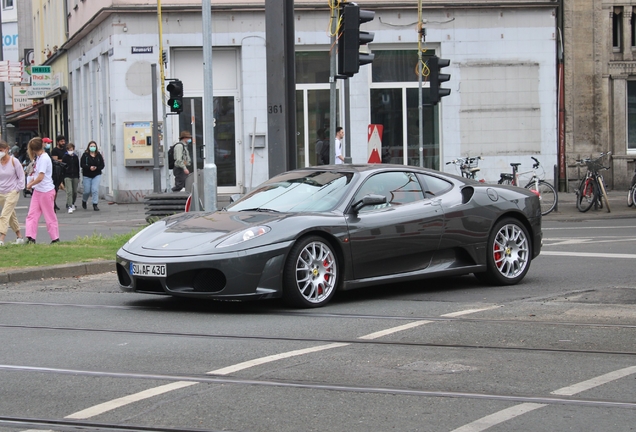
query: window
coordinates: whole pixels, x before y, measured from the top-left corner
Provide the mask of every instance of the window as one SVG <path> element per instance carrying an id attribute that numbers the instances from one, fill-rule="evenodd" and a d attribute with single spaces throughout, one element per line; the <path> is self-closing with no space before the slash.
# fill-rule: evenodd
<path id="1" fill-rule="evenodd" d="M 9 9 L 13 8 L 14 5 L 14 1 L 12 0 L 3 0 L 3 9 Z"/>
<path id="2" fill-rule="evenodd" d="M 620 51 L 622 46 L 623 26 L 623 7 L 614 7 L 612 18 L 612 35 L 613 47 L 614 51 Z"/>
<path id="3" fill-rule="evenodd" d="M 435 197 L 443 194 L 451 189 L 452 185 L 445 180 L 439 178 L 434 176 L 428 175 L 418 175 L 419 180 L 423 187 L 427 198 Z"/>
<path id="4" fill-rule="evenodd" d="M 631 18 L 630 26 L 631 28 L 631 45 L 632 47 L 636 47 L 636 19 L 635 12 L 636 14 L 636 9 L 632 11 Z"/>
<path id="5" fill-rule="evenodd" d="M 636 81 L 628 81 L 627 84 L 627 150 L 631 152 L 636 152 Z"/>
<path id="6" fill-rule="evenodd" d="M 420 130 L 419 119 L 419 84 L 416 72 L 418 61 L 417 49 L 413 50 L 374 50 L 375 58 L 372 64 L 372 80 L 370 95 L 370 123 L 383 125 L 381 162 L 416 166 L 420 166 L 419 135 Z M 423 147 L 421 156 L 424 167 L 439 169 L 438 118 L 437 108 L 426 105 L 429 94 L 429 84 L 425 78 L 422 84 L 422 98 L 424 102 L 423 117 Z M 428 50 L 423 59 L 435 54 L 435 50 Z"/>
<path id="7" fill-rule="evenodd" d="M 370 194 L 381 195 L 387 197 L 387 203 L 375 206 L 364 207 L 361 211 L 367 211 L 389 207 L 395 205 L 401 205 L 423 200 L 424 196 L 421 186 L 414 173 L 402 172 L 386 172 L 377 174 L 366 180 L 356 194 L 354 202 L 361 200 L 365 196 Z"/>

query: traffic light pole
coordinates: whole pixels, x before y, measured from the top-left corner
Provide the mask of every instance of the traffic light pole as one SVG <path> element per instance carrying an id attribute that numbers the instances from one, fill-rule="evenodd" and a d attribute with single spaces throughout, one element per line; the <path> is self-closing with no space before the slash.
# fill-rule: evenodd
<path id="1" fill-rule="evenodd" d="M 329 128 L 329 164 L 331 165 L 335 163 L 335 140 L 336 118 L 337 107 L 336 102 L 336 94 L 337 89 L 336 85 L 337 81 L 336 79 L 337 67 L 336 48 L 338 25 L 338 21 L 336 12 L 336 8 L 332 6 L 331 9 L 331 28 L 330 73 L 330 105 Z M 333 3 L 336 0 L 329 0 Z"/>
<path id="2" fill-rule="evenodd" d="M 152 140 L 153 170 L 153 193 L 161 193 L 161 171 L 159 165 L 159 135 L 158 130 L 159 126 L 158 122 L 157 91 L 158 91 L 157 84 L 157 63 L 152 63 L 151 68 L 152 96 L 152 113 L 153 117 Z"/>

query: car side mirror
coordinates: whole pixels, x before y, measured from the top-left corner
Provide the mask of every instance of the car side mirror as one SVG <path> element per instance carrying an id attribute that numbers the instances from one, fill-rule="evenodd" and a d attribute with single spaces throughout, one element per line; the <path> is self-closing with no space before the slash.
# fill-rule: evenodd
<path id="1" fill-rule="evenodd" d="M 361 208 L 368 206 L 386 204 L 387 200 L 386 196 L 383 195 L 373 194 L 366 195 L 360 200 L 354 203 L 352 207 L 353 212 L 357 213 Z"/>

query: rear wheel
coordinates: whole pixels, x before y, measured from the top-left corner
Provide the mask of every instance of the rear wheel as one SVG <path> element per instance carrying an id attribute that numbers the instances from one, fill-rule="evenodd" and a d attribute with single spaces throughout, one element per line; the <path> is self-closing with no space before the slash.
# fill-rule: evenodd
<path id="1" fill-rule="evenodd" d="M 634 204 L 634 200 L 633 196 L 634 194 L 635 188 L 632 187 L 628 192 L 627 197 L 627 203 L 628 207 L 632 207 Z"/>
<path id="2" fill-rule="evenodd" d="M 521 222 L 512 218 L 505 218 L 494 225 L 488 240 L 487 249 L 487 272 L 474 275 L 481 281 L 496 285 L 512 285 L 521 281 L 529 270 L 531 257 L 531 247 L 528 232 Z"/>
<path id="3" fill-rule="evenodd" d="M 532 181 L 525 186 L 525 188 L 534 191 L 538 194 L 540 200 L 541 210 L 542 215 L 546 215 L 553 211 L 557 205 L 558 197 L 557 193 L 553 186 L 546 181 L 540 180 L 538 183 L 538 191 L 537 188 L 537 183 L 534 181 Z"/>
<path id="4" fill-rule="evenodd" d="M 633 187 L 632 190 L 632 200 L 636 206 L 636 187 Z"/>
<path id="5" fill-rule="evenodd" d="M 599 199 L 603 201 L 608 213 L 611 212 L 611 211 L 607 194 L 605 189 L 603 177 L 598 177 L 597 182 L 598 180 L 599 194 Z"/>
<path id="6" fill-rule="evenodd" d="M 595 183 L 592 178 L 586 178 L 581 184 L 578 191 L 577 196 L 577 207 L 579 211 L 583 212 L 587 212 L 593 205 L 596 199 L 597 193 L 597 188 Z"/>
<path id="7" fill-rule="evenodd" d="M 283 298 L 285 302 L 294 307 L 313 308 L 325 305 L 333 296 L 336 290 L 339 276 L 338 272 L 339 268 L 336 254 L 329 243 L 319 236 L 310 236 L 298 240 L 291 249 L 284 270 L 284 281 Z"/>

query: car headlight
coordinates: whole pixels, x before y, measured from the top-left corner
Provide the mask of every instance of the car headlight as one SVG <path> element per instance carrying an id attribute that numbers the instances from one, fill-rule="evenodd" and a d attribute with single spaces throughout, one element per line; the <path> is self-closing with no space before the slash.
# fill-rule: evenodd
<path id="1" fill-rule="evenodd" d="M 232 246 L 258 237 L 267 233 L 272 229 L 267 226 L 256 226 L 258 227 L 253 227 L 234 234 L 227 238 L 217 245 L 218 248 Z"/>

